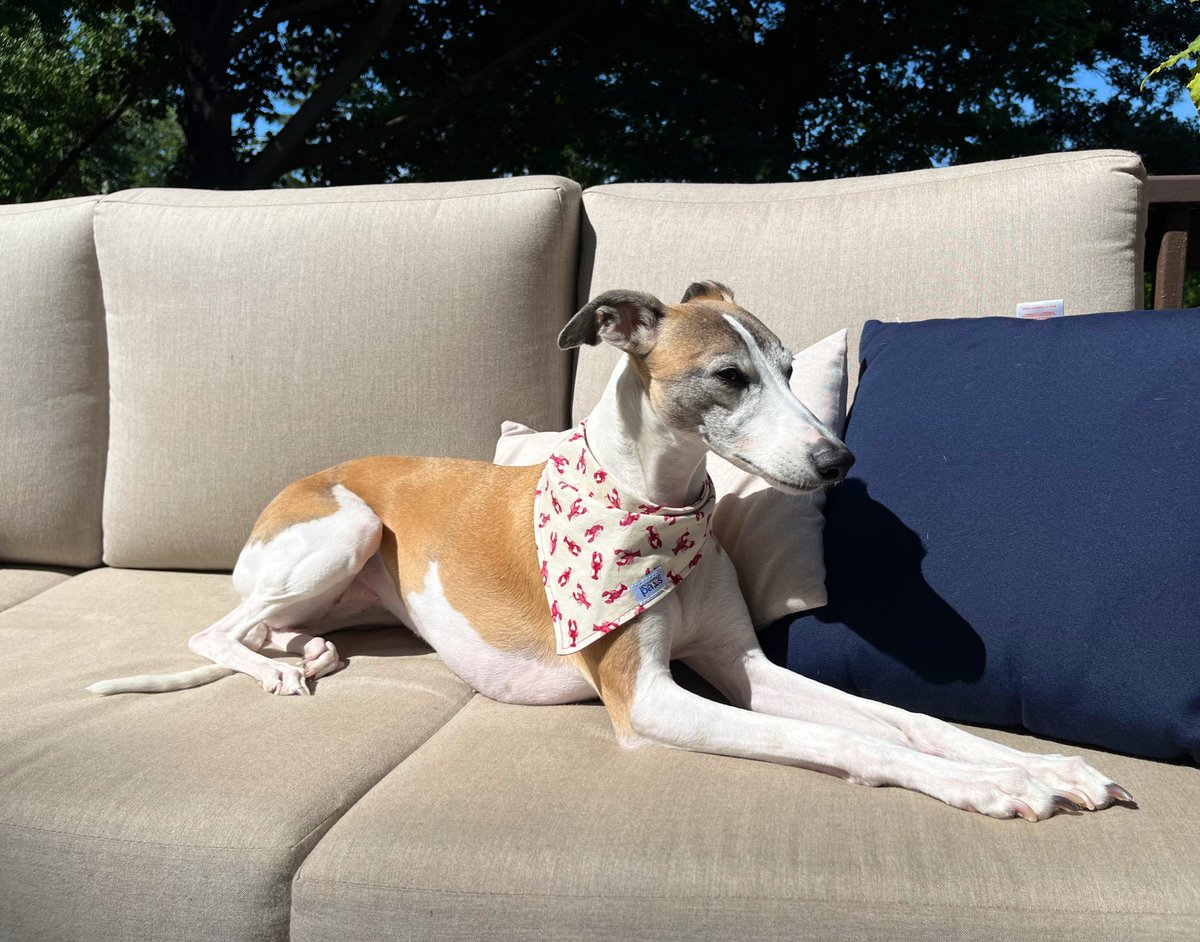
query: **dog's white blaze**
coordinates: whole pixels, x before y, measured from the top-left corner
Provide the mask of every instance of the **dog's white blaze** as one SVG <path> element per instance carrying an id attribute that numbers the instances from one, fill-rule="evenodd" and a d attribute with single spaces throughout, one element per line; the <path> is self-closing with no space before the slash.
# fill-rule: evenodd
<path id="1" fill-rule="evenodd" d="M 558 704 L 576 702 L 594 697 L 595 691 L 573 666 L 564 660 L 559 664 L 550 664 L 516 653 L 497 650 L 486 643 L 473 628 L 465 616 L 453 608 L 446 597 L 439 573 L 438 563 L 434 560 L 427 571 L 422 591 L 406 593 L 404 600 L 415 631 L 435 649 L 454 673 L 477 691 L 493 699 L 505 702 L 531 704 Z"/>
<path id="2" fill-rule="evenodd" d="M 838 438 L 797 397 L 780 375 L 777 367 L 768 360 L 753 335 L 734 317 L 725 313 L 724 317 L 741 337 L 762 380 L 765 395 L 762 405 L 748 421 L 745 428 L 746 458 L 753 460 L 758 467 L 745 469 L 785 481 L 794 481 L 801 477 L 814 477 L 815 473 L 808 458 L 808 451 L 822 442 Z"/>
<path id="3" fill-rule="evenodd" d="M 752 359 L 770 392 L 769 402 L 774 407 L 785 413 L 789 412 L 802 420 L 816 431 L 818 437 L 824 435 L 829 437 L 833 434 L 799 399 L 778 373 L 777 367 L 768 360 L 753 335 L 735 318 L 726 313 L 723 318 L 730 323 L 742 338 Z"/>

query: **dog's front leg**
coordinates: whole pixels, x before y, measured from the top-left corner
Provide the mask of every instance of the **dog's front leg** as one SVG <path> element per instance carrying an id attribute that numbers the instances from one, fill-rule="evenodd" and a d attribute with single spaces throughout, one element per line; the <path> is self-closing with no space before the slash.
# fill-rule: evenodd
<path id="1" fill-rule="evenodd" d="M 733 699 L 751 710 L 777 716 L 808 720 L 858 730 L 927 754 L 983 767 L 1015 768 L 1028 772 L 1060 795 L 1091 811 L 1106 807 L 1117 801 L 1131 801 L 1130 794 L 1079 756 L 1028 753 L 974 735 L 939 719 L 852 695 L 816 682 L 770 662 L 756 644 L 733 660 L 689 659 L 689 663 L 723 690 L 744 691 L 745 700 Z"/>
<path id="2" fill-rule="evenodd" d="M 1059 810 L 1073 810 L 1074 804 L 1033 775 L 1020 768 L 988 768 L 925 753 L 868 733 L 820 723 L 758 713 L 704 699 L 675 685 L 669 670 L 671 639 L 679 635 L 680 605 L 672 596 L 614 634 L 573 656 L 601 694 L 623 744 L 655 743 L 695 751 L 778 762 L 828 773 L 858 784 L 900 786 L 919 791 L 959 808 L 1002 818 L 1020 816 L 1032 821 L 1047 817 Z"/>
<path id="3" fill-rule="evenodd" d="M 682 653 L 686 662 L 719 689 L 734 704 L 756 712 L 832 726 L 878 738 L 894 745 L 975 766 L 1024 770 L 1058 794 L 1088 809 L 1103 808 L 1117 800 L 1130 801 L 1129 793 L 1078 757 L 1027 753 L 975 736 L 939 719 L 856 696 L 819 683 L 770 662 L 759 645 L 741 594 L 729 590 L 736 585 L 736 574 L 715 565 L 710 581 L 711 589 L 695 608 L 705 616 Z"/>

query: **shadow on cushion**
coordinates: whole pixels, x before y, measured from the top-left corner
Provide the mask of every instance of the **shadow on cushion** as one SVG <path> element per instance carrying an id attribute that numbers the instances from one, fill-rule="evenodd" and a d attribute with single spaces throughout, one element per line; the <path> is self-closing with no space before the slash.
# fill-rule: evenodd
<path id="1" fill-rule="evenodd" d="M 816 622 L 847 628 L 872 647 L 930 683 L 973 682 L 983 676 L 987 653 L 980 635 L 923 577 L 921 564 L 927 553 L 919 535 L 883 504 L 871 498 L 864 481 L 852 478 L 839 487 L 837 498 L 844 525 L 830 532 L 827 539 L 841 541 L 836 550 L 840 559 L 852 558 L 856 564 L 837 568 L 827 578 L 830 604 L 812 614 Z"/>

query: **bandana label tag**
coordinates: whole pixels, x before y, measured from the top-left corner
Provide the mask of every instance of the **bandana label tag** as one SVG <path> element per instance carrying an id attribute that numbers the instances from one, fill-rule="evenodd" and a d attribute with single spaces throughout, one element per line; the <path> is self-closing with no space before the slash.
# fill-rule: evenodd
<path id="1" fill-rule="evenodd" d="M 633 593 L 640 603 L 644 603 L 655 597 L 662 592 L 666 585 L 666 580 L 661 567 L 656 567 L 643 577 L 633 582 L 631 586 Z"/>

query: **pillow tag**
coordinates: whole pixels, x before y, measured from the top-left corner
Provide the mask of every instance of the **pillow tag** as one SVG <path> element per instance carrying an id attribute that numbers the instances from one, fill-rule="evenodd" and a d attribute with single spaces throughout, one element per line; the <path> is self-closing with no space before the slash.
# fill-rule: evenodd
<path id="1" fill-rule="evenodd" d="M 1014 316 L 1021 318 L 1043 320 L 1052 317 L 1059 317 L 1064 316 L 1064 303 L 1063 299 L 1017 303 Z"/>

